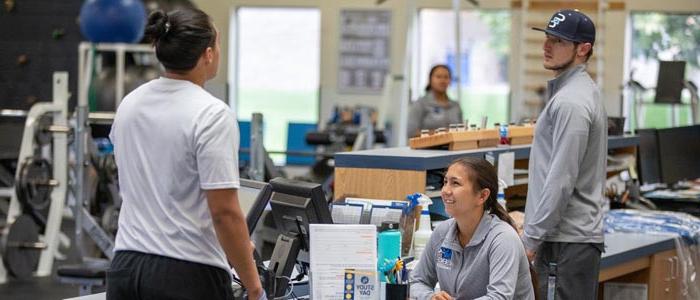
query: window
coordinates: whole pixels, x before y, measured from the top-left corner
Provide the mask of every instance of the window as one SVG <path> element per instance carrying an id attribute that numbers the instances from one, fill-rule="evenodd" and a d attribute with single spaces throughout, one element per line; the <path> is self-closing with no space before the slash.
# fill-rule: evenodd
<path id="1" fill-rule="evenodd" d="M 503 10 L 484 10 L 482 11 L 462 11 L 460 17 L 461 47 L 461 71 L 460 82 L 462 95 L 460 104 L 465 118 L 472 124 L 479 124 L 482 116 L 488 116 L 489 124 L 509 121 L 509 99 L 510 87 L 508 81 L 508 65 L 510 41 L 510 12 Z M 418 28 L 419 34 L 418 65 L 414 77 L 418 79 L 419 85 L 413 87 L 413 98 L 416 99 L 424 95 L 430 69 L 434 64 L 447 64 L 455 73 L 455 40 L 454 15 L 453 11 L 444 9 L 423 9 L 419 11 Z M 448 93 L 451 99 L 457 99 L 456 77 L 454 78 Z"/>
<path id="2" fill-rule="evenodd" d="M 262 112 L 264 122 L 264 145 L 268 151 L 285 151 L 287 142 L 287 126 L 288 122 L 317 123 L 319 112 L 320 30 L 320 10 L 313 8 L 264 8 L 242 7 L 237 10 L 236 15 L 238 28 L 232 30 L 232 41 L 237 34 L 237 58 L 231 62 L 238 65 L 233 68 L 237 82 L 235 93 L 236 110 L 240 121 L 249 121 L 253 112 Z M 276 162 L 284 161 L 284 155 L 271 155 Z"/>
<path id="3" fill-rule="evenodd" d="M 642 98 L 644 102 L 653 102 L 659 64 L 658 60 L 686 60 L 686 68 L 685 79 L 700 85 L 700 47 L 700 15 L 682 14 L 671 14 L 652 12 L 636 12 L 631 14 L 631 48 L 629 69 L 634 79 L 650 90 L 643 93 Z M 643 115 L 640 119 L 639 128 L 656 128 L 673 127 L 671 105 L 657 104 L 646 104 L 643 108 Z M 690 109 L 688 105 L 681 105 L 678 110 L 677 125 L 690 124 Z M 690 95 L 687 90 L 683 92 L 682 99 L 683 103 L 689 103 Z"/>

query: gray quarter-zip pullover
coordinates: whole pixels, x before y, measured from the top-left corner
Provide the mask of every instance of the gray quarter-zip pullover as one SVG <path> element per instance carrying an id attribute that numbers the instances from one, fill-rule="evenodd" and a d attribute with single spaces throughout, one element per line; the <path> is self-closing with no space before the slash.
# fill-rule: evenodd
<path id="1" fill-rule="evenodd" d="M 466 247 L 461 247 L 458 238 L 457 222 L 453 219 L 446 220 L 435 229 L 416 267 L 410 274 L 410 296 L 419 300 L 430 299 L 434 293 L 434 286 L 439 282 L 441 290 L 446 292 L 456 299 L 513 299 L 524 300 L 535 299 L 527 260 L 523 246 L 515 230 L 505 222 L 493 215 L 485 213 Z"/>
<path id="2" fill-rule="evenodd" d="M 463 123 L 461 107 L 458 102 L 450 100 L 447 107 L 440 105 L 434 97 L 433 92 L 429 91 L 424 96 L 412 104 L 410 109 L 407 128 L 409 138 L 414 136 L 420 129 L 436 129 L 442 127 L 448 128 L 449 124 Z"/>
<path id="3" fill-rule="evenodd" d="M 548 82 L 548 96 L 549 100 L 537 121 L 529 162 L 529 179 L 525 213 L 523 241 L 527 250 L 536 250 L 543 241 L 579 243 L 603 243 L 602 220 L 603 189 L 605 180 L 607 141 L 607 115 L 601 102 L 599 89 L 581 64 L 574 67 Z"/>

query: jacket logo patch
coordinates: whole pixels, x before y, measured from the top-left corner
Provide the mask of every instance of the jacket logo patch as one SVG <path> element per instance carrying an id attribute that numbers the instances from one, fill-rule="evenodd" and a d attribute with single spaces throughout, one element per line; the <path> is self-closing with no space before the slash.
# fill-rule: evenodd
<path id="1" fill-rule="evenodd" d="M 441 247 L 438 252 L 437 259 L 437 266 L 440 268 L 447 269 L 451 269 L 452 267 L 452 249 Z"/>

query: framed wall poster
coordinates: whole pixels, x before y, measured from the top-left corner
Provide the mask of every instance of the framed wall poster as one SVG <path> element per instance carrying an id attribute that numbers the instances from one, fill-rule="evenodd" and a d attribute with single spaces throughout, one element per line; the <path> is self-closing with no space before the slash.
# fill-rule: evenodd
<path id="1" fill-rule="evenodd" d="M 339 56 L 338 87 L 339 93 L 354 94 L 380 94 L 383 88 L 385 76 L 389 73 L 390 61 L 391 12 L 387 10 L 365 10 L 346 9 L 340 11 L 340 33 Z"/>

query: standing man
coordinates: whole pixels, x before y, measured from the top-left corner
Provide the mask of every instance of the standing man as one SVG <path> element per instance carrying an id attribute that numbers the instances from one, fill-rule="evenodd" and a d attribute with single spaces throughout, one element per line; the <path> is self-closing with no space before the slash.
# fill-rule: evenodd
<path id="1" fill-rule="evenodd" d="M 523 240 L 529 260 L 534 262 L 539 284 L 536 289 L 541 299 L 596 299 L 600 259 L 603 248 L 602 217 L 603 189 L 605 177 L 607 142 L 607 116 L 600 98 L 599 88 L 586 71 L 586 64 L 591 55 L 595 37 L 595 27 L 591 19 L 577 10 L 560 10 L 553 15 L 545 29 L 532 28 L 546 33 L 543 64 L 546 69 L 553 71 L 556 77 L 548 82 L 547 93 L 548 101 L 537 121 L 529 164 L 529 184 L 526 207 Z M 549 276 L 556 276 L 556 280 L 548 284 Z"/>

